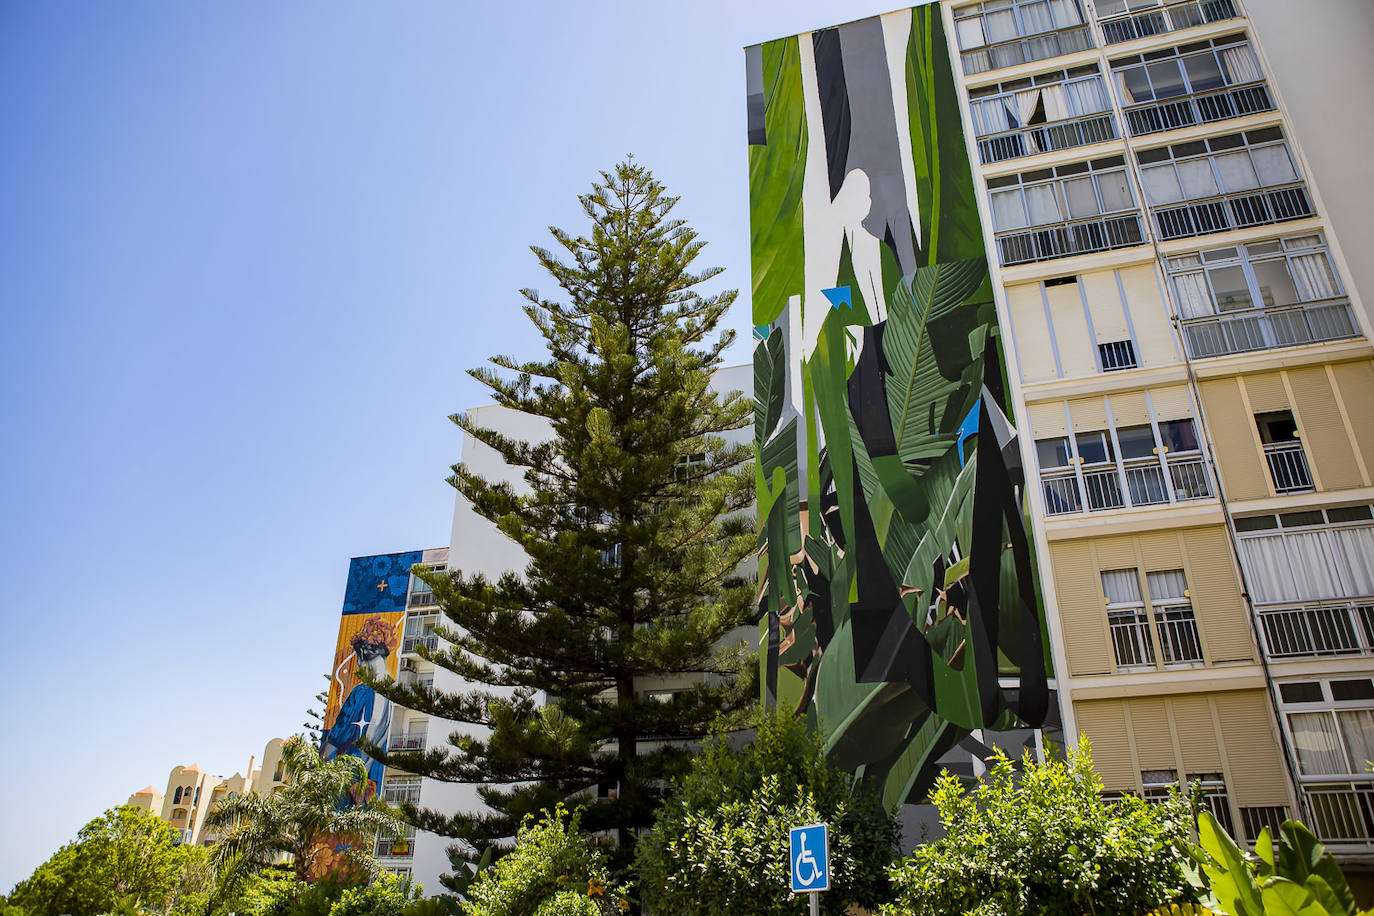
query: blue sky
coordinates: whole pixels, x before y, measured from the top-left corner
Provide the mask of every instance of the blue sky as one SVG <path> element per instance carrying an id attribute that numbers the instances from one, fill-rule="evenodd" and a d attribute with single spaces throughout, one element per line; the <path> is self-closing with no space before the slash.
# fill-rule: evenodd
<path id="1" fill-rule="evenodd" d="M 575 198 L 599 170 L 631 151 L 683 198 L 679 211 L 710 241 L 702 262 L 727 267 L 721 286 L 748 287 L 743 45 L 885 11 L 891 4 L 818 1 L 654 3 L 74 3 L 4 3 L 0 10 L 0 301 L 4 314 L 0 396 L 0 547 L 8 564 L 0 604 L 13 653 L 3 686 L 12 765 L 0 794 L 0 892 L 5 892 L 92 817 L 148 783 L 161 790 L 173 765 L 197 762 L 216 774 L 242 770 L 270 737 L 296 731 L 330 661 L 349 557 L 446 544 L 453 496 L 443 479 L 461 444 L 447 414 L 486 400 L 464 371 L 497 351 L 537 356 L 538 340 L 518 310 L 520 286 L 548 287 L 527 249 L 551 224 L 579 228 Z M 742 295 L 729 324 L 746 333 L 749 303 Z"/>

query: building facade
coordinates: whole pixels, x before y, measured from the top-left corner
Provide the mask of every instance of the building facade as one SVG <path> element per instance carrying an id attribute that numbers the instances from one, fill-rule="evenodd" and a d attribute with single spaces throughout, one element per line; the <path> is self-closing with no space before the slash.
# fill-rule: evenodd
<path id="1" fill-rule="evenodd" d="M 971 767 L 989 745 L 1018 748 L 1086 735 L 1108 791 L 1151 794 L 1198 784 L 1220 820 L 1245 840 L 1285 817 L 1299 816 L 1346 862 L 1374 862 L 1374 477 L 1374 370 L 1368 290 L 1358 290 L 1343 247 L 1255 27 L 1241 1 L 991 0 L 932 4 L 747 48 L 756 397 L 771 408 L 760 434 L 760 509 L 770 554 L 764 577 L 767 681 L 773 703 L 804 697 L 825 727 L 832 755 L 882 782 L 889 803 L 916 802 L 939 766 Z M 1370 221 L 1345 207 L 1341 231 L 1365 245 Z"/>

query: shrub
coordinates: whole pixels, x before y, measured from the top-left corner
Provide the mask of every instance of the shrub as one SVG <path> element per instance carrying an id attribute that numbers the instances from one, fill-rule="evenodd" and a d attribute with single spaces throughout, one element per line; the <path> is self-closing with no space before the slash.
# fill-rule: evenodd
<path id="1" fill-rule="evenodd" d="M 1138 914 L 1178 899 L 1191 900 L 1184 873 L 1191 816 L 1187 801 L 1177 795 L 1158 805 L 1131 795 L 1112 802 L 1101 798 L 1101 782 L 1092 767 L 1089 743 L 1085 740 L 1066 757 L 1037 764 L 1027 753 L 1019 775 L 1008 757 L 999 751 L 990 758 L 988 772 L 971 793 L 957 777 L 944 773 L 929 797 L 938 809 L 946 837 L 920 847 L 892 871 L 896 902 L 882 909 L 885 916 L 936 916 L 1107 913 Z"/>
<path id="2" fill-rule="evenodd" d="M 818 738 L 801 722 L 784 715 L 763 721 L 753 742 L 736 751 L 721 734 L 713 736 L 659 814 L 651 833 L 639 842 L 636 865 L 644 903 L 654 911 L 682 916 L 753 916 L 799 912 L 799 905 L 789 891 L 788 832 L 791 827 L 824 821 L 830 825 L 831 890 L 820 896 L 823 912 L 844 914 L 851 903 L 872 909 L 887 898 L 889 887 L 886 871 L 897 855 L 900 828 L 874 795 L 857 788 L 850 776 L 827 762 Z"/>

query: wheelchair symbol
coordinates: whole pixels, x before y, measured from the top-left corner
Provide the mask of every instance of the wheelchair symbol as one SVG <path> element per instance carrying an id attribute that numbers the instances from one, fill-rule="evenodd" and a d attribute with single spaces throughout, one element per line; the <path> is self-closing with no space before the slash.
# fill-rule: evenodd
<path id="1" fill-rule="evenodd" d="M 822 877 L 823 873 L 816 861 L 811 851 L 806 848 L 806 832 L 801 832 L 798 837 L 800 850 L 794 864 L 794 872 L 801 887 L 809 887 Z"/>

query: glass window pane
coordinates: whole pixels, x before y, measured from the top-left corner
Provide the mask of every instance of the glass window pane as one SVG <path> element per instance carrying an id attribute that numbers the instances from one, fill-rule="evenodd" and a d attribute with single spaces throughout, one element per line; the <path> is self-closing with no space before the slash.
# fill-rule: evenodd
<path id="1" fill-rule="evenodd" d="M 1013 10 L 1007 9 L 988 13 L 984 16 L 986 37 L 989 43 L 996 43 L 1010 40 L 1017 37 L 1016 23 Z"/>
<path id="2" fill-rule="evenodd" d="M 1374 759 L 1374 710 L 1360 709 L 1358 710 L 1342 710 L 1337 712 L 1340 728 L 1352 768 L 1349 772 L 1368 772 Z"/>
<path id="3" fill-rule="evenodd" d="M 1116 15 L 1122 12 L 1126 9 L 1126 0 L 1097 0 L 1094 4 L 1097 14 L 1101 18 Z"/>
<path id="4" fill-rule="evenodd" d="M 1257 283 L 1261 303 L 1266 307 L 1288 305 L 1298 301 L 1296 289 L 1287 269 L 1287 262 L 1281 258 L 1251 263 Z"/>
<path id="5" fill-rule="evenodd" d="M 1054 22 L 1056 28 L 1068 28 L 1082 23 L 1082 15 L 1075 0 L 1050 0 Z"/>
<path id="6" fill-rule="evenodd" d="M 1347 772 L 1346 765 L 1340 748 L 1334 720 L 1330 712 L 1314 712 L 1310 713 L 1289 713 L 1288 718 L 1299 760 L 1299 768 L 1303 774 L 1334 774 Z"/>
<path id="7" fill-rule="evenodd" d="M 1325 253 L 1318 253 L 1293 256 L 1290 265 L 1301 297 L 1305 302 L 1336 297 L 1340 292 Z"/>
<path id="8" fill-rule="evenodd" d="M 1194 318 L 1214 314 L 1214 308 L 1211 294 L 1207 286 L 1205 276 L 1200 272 L 1181 274 L 1174 278 L 1174 286 L 1178 299 L 1181 313 L 1184 318 Z"/>
<path id="9" fill-rule="evenodd" d="M 1023 228 L 1027 225 L 1020 189 L 992 192 L 991 197 L 992 211 L 995 228 L 999 230 L 1003 230 Z"/>
<path id="10" fill-rule="evenodd" d="M 1215 300 L 1220 311 L 1229 311 L 1254 307 L 1249 287 L 1241 268 L 1237 266 L 1211 268 L 1207 271 L 1215 296 Z"/>
<path id="11" fill-rule="evenodd" d="M 1171 453 L 1198 451 L 1199 447 L 1197 441 L 1195 427 L 1191 419 L 1163 421 L 1159 422 L 1160 437 L 1164 446 Z"/>
<path id="12" fill-rule="evenodd" d="M 1182 569 L 1147 572 L 1147 586 L 1152 602 L 1178 601 L 1187 600 L 1185 593 L 1187 589 L 1186 578 Z"/>
<path id="13" fill-rule="evenodd" d="M 1214 158 L 1224 191 L 1231 192 L 1252 189 L 1260 185 L 1248 153 L 1244 151 L 1234 151 L 1215 155 Z"/>
<path id="14" fill-rule="evenodd" d="M 1135 205 L 1124 170 L 1098 173 L 1095 177 L 1102 203 L 1103 212 L 1115 212 L 1134 208 Z"/>
<path id="15" fill-rule="evenodd" d="M 1258 173 L 1260 183 L 1265 186 L 1270 186 L 1295 181 L 1297 177 L 1285 145 L 1280 144 L 1252 150 L 1252 155 L 1255 169 Z"/>
<path id="16" fill-rule="evenodd" d="M 1184 82 L 1179 62 L 1174 59 L 1146 65 L 1153 88 L 1155 98 L 1160 99 L 1175 97 L 1187 94 L 1187 88 Z"/>
<path id="17" fill-rule="evenodd" d="M 1127 105 L 1151 101 L 1154 97 L 1144 67 L 1132 67 L 1120 70 L 1116 72 L 1118 82 Z"/>
<path id="18" fill-rule="evenodd" d="M 1181 188 L 1172 163 L 1141 168 L 1141 176 L 1144 193 L 1148 202 L 1155 205 L 1173 203 L 1183 199 Z"/>
<path id="19" fill-rule="evenodd" d="M 1028 35 L 1051 31 L 1055 28 L 1053 18 L 1047 0 L 1039 0 L 1021 6 L 1020 11 L 1022 26 L 1022 34 Z"/>
<path id="20" fill-rule="evenodd" d="M 956 29 L 960 49 L 966 49 L 980 47 L 986 43 L 984 36 L 982 22 L 978 16 L 956 21 Z"/>
<path id="21" fill-rule="evenodd" d="M 1147 458 L 1154 456 L 1156 447 L 1153 431 L 1149 425 L 1120 428 L 1117 432 L 1117 439 L 1124 459 Z"/>
<path id="22" fill-rule="evenodd" d="M 1027 187 L 1024 191 L 1031 225 L 1042 225 L 1057 222 L 1061 220 L 1058 203 L 1054 186 L 1050 184 Z"/>
<path id="23" fill-rule="evenodd" d="M 1088 177 L 1067 180 L 1063 184 L 1067 206 L 1070 218 L 1078 219 L 1096 216 L 1100 213 L 1092 179 Z"/>
<path id="24" fill-rule="evenodd" d="M 1085 464 L 1093 464 L 1108 463 L 1113 460 L 1109 441 L 1105 432 L 1089 432 L 1085 433 L 1077 433 L 1075 437 L 1079 456 Z"/>
<path id="25" fill-rule="evenodd" d="M 1191 56 L 1183 59 L 1184 68 L 1187 74 L 1190 86 L 1192 92 L 1200 92 L 1220 87 L 1225 84 L 1220 67 L 1213 53 L 1208 53 Z"/>
<path id="26" fill-rule="evenodd" d="M 1138 603 L 1142 601 L 1139 583 L 1136 568 L 1102 571 L 1101 576 L 1104 594 L 1110 604 Z"/>
<path id="27" fill-rule="evenodd" d="M 1070 454 L 1067 438 L 1036 440 L 1037 457 L 1041 469 L 1061 468 L 1070 466 Z"/>
<path id="28" fill-rule="evenodd" d="M 1185 198 L 1193 200 L 1214 196 L 1219 193 L 1210 163 L 1204 160 L 1190 160 L 1177 163 L 1177 170 Z"/>

